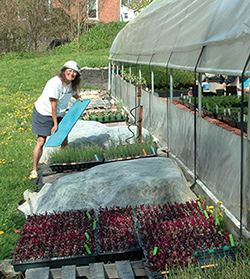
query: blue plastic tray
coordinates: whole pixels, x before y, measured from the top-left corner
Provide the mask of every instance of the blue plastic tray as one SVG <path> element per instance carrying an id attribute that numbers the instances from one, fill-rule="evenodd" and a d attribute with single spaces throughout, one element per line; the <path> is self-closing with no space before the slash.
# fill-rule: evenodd
<path id="1" fill-rule="evenodd" d="M 50 136 L 45 144 L 45 147 L 53 147 L 60 146 L 63 142 L 69 133 L 72 129 L 79 118 L 90 102 L 92 100 L 88 99 L 84 99 L 83 101 L 77 101 L 72 105 L 67 113 L 63 118 L 61 122 L 59 123 L 58 128 L 55 134 L 53 134 Z"/>

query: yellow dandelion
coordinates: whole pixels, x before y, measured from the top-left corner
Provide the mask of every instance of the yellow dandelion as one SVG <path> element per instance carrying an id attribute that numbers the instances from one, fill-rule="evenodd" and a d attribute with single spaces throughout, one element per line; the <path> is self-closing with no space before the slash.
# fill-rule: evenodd
<path id="1" fill-rule="evenodd" d="M 214 206 L 210 206 L 207 208 L 211 209 L 214 209 Z"/>
<path id="2" fill-rule="evenodd" d="M 212 215 L 214 211 L 212 210 L 210 210 L 210 212 Z"/>
<path id="3" fill-rule="evenodd" d="M 223 215 L 220 211 L 219 215 L 222 217 L 223 217 Z"/>
<path id="4" fill-rule="evenodd" d="M 2 231 L 0 231 L 0 235 L 3 234 L 5 233 Z"/>
<path id="5" fill-rule="evenodd" d="M 217 203 L 218 205 L 222 205 L 224 203 L 222 201 L 218 201 Z"/>

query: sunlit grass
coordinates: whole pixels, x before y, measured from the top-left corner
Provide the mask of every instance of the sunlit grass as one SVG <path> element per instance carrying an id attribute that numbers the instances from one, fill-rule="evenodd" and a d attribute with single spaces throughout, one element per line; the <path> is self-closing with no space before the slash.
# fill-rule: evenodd
<path id="1" fill-rule="evenodd" d="M 222 259 L 217 259 L 208 264 L 203 266 L 205 268 L 195 268 L 191 266 L 188 268 L 181 268 L 173 270 L 168 270 L 168 276 L 165 278 L 178 279 L 205 278 L 214 279 L 223 278 L 238 279 L 243 278 L 241 279 L 249 278 L 250 267 L 249 263 L 249 259 L 245 258 L 243 259 L 239 257 L 234 262 L 230 257 Z"/>

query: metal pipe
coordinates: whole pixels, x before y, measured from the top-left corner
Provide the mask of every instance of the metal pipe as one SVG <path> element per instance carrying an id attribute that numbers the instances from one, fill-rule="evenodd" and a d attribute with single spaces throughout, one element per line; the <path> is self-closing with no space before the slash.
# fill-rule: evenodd
<path id="1" fill-rule="evenodd" d="M 139 84 L 141 84 L 141 80 L 142 76 L 141 71 L 142 73 L 141 68 L 141 63 L 139 66 Z"/>
<path id="2" fill-rule="evenodd" d="M 173 103 L 173 68 L 171 68 L 170 73 L 170 103 Z"/>
<path id="3" fill-rule="evenodd" d="M 109 65 L 108 78 L 108 90 L 110 93 L 111 85 L 111 64 L 109 60 Z"/>
<path id="4" fill-rule="evenodd" d="M 199 73 L 198 84 L 198 114 L 200 118 L 202 114 L 202 75 L 203 74 Z"/>
<path id="5" fill-rule="evenodd" d="M 119 62 L 116 66 L 116 72 L 118 78 L 119 76 Z"/>
<path id="6" fill-rule="evenodd" d="M 139 110 L 139 114 L 138 129 L 138 138 L 137 136 L 138 141 L 137 141 L 139 145 L 142 141 L 142 123 L 143 111 L 143 107 L 144 106 L 140 105 Z"/>
<path id="7" fill-rule="evenodd" d="M 243 209 L 243 195 L 244 177 L 244 157 L 243 159 L 244 151 L 244 129 L 243 124 L 244 106 L 244 74 L 249 63 L 250 59 L 250 53 L 244 67 L 244 68 L 242 72 L 241 79 L 242 84 L 241 89 L 242 89 L 241 94 L 241 150 L 240 169 L 240 238 L 242 238 L 242 227 Z"/>
<path id="8" fill-rule="evenodd" d="M 141 95 L 141 84 L 138 84 L 137 93 L 137 107 L 136 111 L 137 111 L 136 116 L 136 120 L 137 132 L 137 136 L 136 134 L 138 141 L 139 144 L 139 138 L 141 137 L 140 124 L 140 111 Z"/>
<path id="9" fill-rule="evenodd" d="M 154 66 L 152 66 L 151 77 L 151 85 L 152 83 L 151 90 L 151 94 L 154 94 Z"/>
<path id="10" fill-rule="evenodd" d="M 130 63 L 129 70 L 129 83 L 131 84 L 132 83 L 131 79 L 132 73 L 132 67 Z"/>
<path id="11" fill-rule="evenodd" d="M 196 104 L 197 89 L 196 82 L 196 71 L 204 50 L 205 46 L 203 46 L 201 50 L 200 54 L 196 63 L 194 71 L 194 84 L 193 88 L 194 104 L 194 184 L 192 185 L 193 187 L 196 183 L 197 177 L 197 129 Z"/>
<path id="12" fill-rule="evenodd" d="M 109 82 L 111 82 L 110 87 L 110 91 L 112 95 L 113 91 L 112 93 L 113 90 L 113 86 L 114 74 L 114 65 L 112 61 L 111 66 L 111 72 L 110 73 L 111 77 L 111 81 Z"/>

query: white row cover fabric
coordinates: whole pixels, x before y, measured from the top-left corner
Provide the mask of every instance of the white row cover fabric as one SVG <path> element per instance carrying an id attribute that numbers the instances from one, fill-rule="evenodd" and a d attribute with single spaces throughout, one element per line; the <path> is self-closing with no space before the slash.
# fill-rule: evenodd
<path id="1" fill-rule="evenodd" d="M 208 73 L 234 75 L 240 76 L 241 75 L 250 54 L 250 0 L 155 0 L 134 19 L 121 30 L 114 41 L 110 50 L 110 61 L 157 66 L 194 71 L 197 65 L 197 72 Z M 244 76 L 250 76 L 250 67 L 249 63 Z"/>

